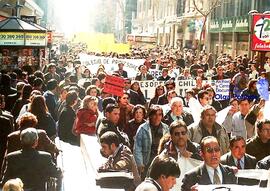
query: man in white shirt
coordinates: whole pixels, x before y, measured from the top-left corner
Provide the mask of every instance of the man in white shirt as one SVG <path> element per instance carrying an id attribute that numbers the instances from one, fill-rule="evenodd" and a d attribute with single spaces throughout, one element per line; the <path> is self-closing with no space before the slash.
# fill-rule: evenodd
<path id="1" fill-rule="evenodd" d="M 230 167 L 220 164 L 220 159 L 221 155 L 220 148 L 219 144 L 216 138 L 212 136 L 208 136 L 204 138 L 203 138 L 200 145 L 201 147 L 201 151 L 202 151 L 201 155 L 204 161 L 204 163 L 185 174 L 183 181 L 183 183 L 181 189 L 183 191 L 193 191 L 197 190 L 197 184 L 203 185 L 218 184 L 216 185 L 225 184 L 235 184 L 236 182 L 236 178 L 234 174 L 234 172 L 238 170 Z"/>

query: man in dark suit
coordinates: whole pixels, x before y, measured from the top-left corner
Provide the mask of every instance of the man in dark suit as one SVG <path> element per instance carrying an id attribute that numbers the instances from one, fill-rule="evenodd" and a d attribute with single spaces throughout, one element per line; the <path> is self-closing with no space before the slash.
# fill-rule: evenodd
<path id="1" fill-rule="evenodd" d="M 135 80 L 139 81 L 152 80 L 154 79 L 152 75 L 148 73 L 147 72 L 147 67 L 145 65 L 141 65 L 139 68 L 140 72 L 140 74 L 135 77 Z"/>
<path id="2" fill-rule="evenodd" d="M 239 136 L 234 136 L 230 141 L 230 148 L 231 152 L 224 154 L 221 158 L 221 163 L 225 165 L 238 167 L 236 168 L 240 169 L 254 169 L 256 166 L 256 158 L 248 154 L 246 154 L 246 143 L 243 137 Z"/>
<path id="3" fill-rule="evenodd" d="M 236 178 L 234 174 L 234 169 L 230 167 L 220 164 L 220 155 L 221 157 L 220 147 L 218 142 L 216 138 L 212 136 L 208 136 L 203 138 L 200 145 L 201 147 L 201 151 L 202 151 L 201 155 L 204 161 L 205 162 L 201 165 L 186 173 L 182 181 L 183 183 L 181 189 L 182 191 L 186 191 L 195 190 L 196 188 L 196 184 L 204 185 L 217 184 L 235 184 L 236 182 Z"/>
<path id="4" fill-rule="evenodd" d="M 2 181 L 2 184 L 8 180 L 14 178 L 21 178 L 24 184 L 24 188 L 35 191 L 45 191 L 45 184 L 49 177 L 60 178 L 62 174 L 60 169 L 58 169 L 54 163 L 50 154 L 50 153 L 34 150 L 38 143 L 38 134 L 36 129 L 32 128 L 27 128 L 21 132 L 21 136 L 20 137 L 22 146 L 22 150 L 15 151 L 7 155 L 6 159 L 7 163 Z"/>
<path id="5" fill-rule="evenodd" d="M 127 71 L 126 71 L 123 69 L 124 65 L 123 63 L 119 63 L 118 66 L 118 70 L 113 72 L 119 74 L 119 76 L 124 78 L 128 78 L 128 76 Z"/>
<path id="6" fill-rule="evenodd" d="M 48 83 L 47 85 L 47 89 L 49 89 L 44 93 L 43 97 L 44 96 L 46 103 L 47 106 L 50 114 L 51 114 L 54 120 L 57 121 L 58 119 L 56 111 L 57 101 L 57 97 L 56 97 L 58 85 L 57 81 L 55 79 L 51 79 Z"/>

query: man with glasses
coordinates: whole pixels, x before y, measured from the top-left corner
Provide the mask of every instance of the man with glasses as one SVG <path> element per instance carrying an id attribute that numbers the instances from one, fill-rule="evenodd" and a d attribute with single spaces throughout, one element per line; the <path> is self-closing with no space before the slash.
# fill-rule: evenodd
<path id="1" fill-rule="evenodd" d="M 227 166 L 220 164 L 221 150 L 218 140 L 214 137 L 212 136 L 208 136 L 203 138 L 200 145 L 201 149 L 201 155 L 204 161 L 204 163 L 185 174 L 185 175 L 182 182 L 183 182 L 181 189 L 183 191 L 191 191 L 196 190 L 197 185 L 195 184 L 203 185 L 218 184 L 216 185 L 225 184 L 235 184 L 237 179 L 236 178 L 234 174 L 234 171 L 238 171 L 237 170 Z"/>
<path id="2" fill-rule="evenodd" d="M 178 120 L 171 123 L 169 130 L 170 128 L 170 140 L 164 144 L 164 149 L 161 154 L 165 154 L 170 156 L 174 158 L 177 161 L 179 157 L 192 158 L 200 160 L 202 160 L 201 155 L 200 157 L 199 145 L 196 143 L 190 141 L 188 137 L 188 133 L 187 126 L 184 121 L 180 120 Z"/>
<path id="3" fill-rule="evenodd" d="M 146 174 L 148 168 L 151 162 L 157 154 L 158 152 L 158 148 L 160 140 L 163 136 L 164 135 L 169 132 L 169 129 L 167 125 L 161 121 L 163 117 L 163 112 L 161 107 L 156 105 L 153 105 L 149 110 L 148 117 L 149 115 L 149 120 L 148 120 L 139 127 L 135 136 L 134 147 L 134 156 L 138 167 L 139 173 L 140 173 L 142 178 L 144 178 Z"/>
<path id="4" fill-rule="evenodd" d="M 255 124 L 255 125 L 257 129 L 257 135 L 249 140 L 247 141 L 246 152 L 251 155 L 255 157 L 256 157 L 257 161 L 258 161 L 269 155 L 270 155 L 270 120 L 266 119 L 263 120 L 259 121 Z"/>
<path id="5" fill-rule="evenodd" d="M 197 125 L 193 127 L 189 128 L 190 138 L 191 141 L 198 143 L 200 143 L 203 138 L 209 136 L 213 136 L 218 140 L 220 144 L 221 154 L 224 154 L 228 152 L 229 146 L 229 139 L 227 134 L 225 128 L 216 122 L 216 114 L 217 112 L 214 107 L 210 106 L 206 106 L 201 113 L 201 119 Z"/>

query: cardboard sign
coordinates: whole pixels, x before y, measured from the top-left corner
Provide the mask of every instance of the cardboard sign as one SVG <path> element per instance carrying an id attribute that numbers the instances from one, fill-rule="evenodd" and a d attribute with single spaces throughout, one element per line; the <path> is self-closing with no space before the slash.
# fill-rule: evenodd
<path id="1" fill-rule="evenodd" d="M 108 77 L 107 75 L 105 79 L 104 92 L 106 92 L 117 96 L 121 96 L 123 95 L 124 83 L 125 80 L 123 78 L 115 76 L 112 76 L 108 75 Z"/>

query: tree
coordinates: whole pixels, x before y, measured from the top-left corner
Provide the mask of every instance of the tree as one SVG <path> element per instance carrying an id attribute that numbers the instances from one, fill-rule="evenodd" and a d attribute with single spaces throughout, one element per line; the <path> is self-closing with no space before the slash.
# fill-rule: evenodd
<path id="1" fill-rule="evenodd" d="M 198 48 L 198 54 L 201 50 L 202 42 L 202 37 L 203 33 L 205 30 L 205 28 L 208 17 L 217 7 L 221 6 L 221 5 L 224 0 L 193 0 L 193 3 L 196 11 L 200 13 L 203 17 L 203 25 L 201 29 Z M 206 6 L 199 7 L 199 3 L 201 3 L 201 5 L 203 5 L 203 1 L 208 3 L 207 4 Z"/>

